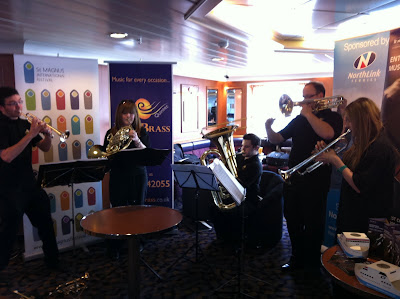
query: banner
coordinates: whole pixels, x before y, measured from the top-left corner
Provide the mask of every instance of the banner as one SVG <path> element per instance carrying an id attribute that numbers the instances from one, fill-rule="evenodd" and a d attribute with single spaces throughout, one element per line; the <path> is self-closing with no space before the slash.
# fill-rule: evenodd
<path id="1" fill-rule="evenodd" d="M 334 58 L 334 78 L 333 95 L 343 95 L 347 99 L 349 103 L 360 97 L 367 97 L 371 99 L 381 108 L 382 95 L 385 79 L 388 52 L 389 32 L 383 32 L 375 34 L 346 40 L 339 41 L 335 43 Z"/>
<path id="2" fill-rule="evenodd" d="M 122 100 L 133 100 L 136 104 L 142 122 L 149 134 L 151 147 L 161 149 L 172 149 L 172 68 L 170 64 L 159 64 L 109 63 L 110 79 L 111 123 L 114 124 L 115 112 L 118 105 Z M 173 207 L 173 202 L 172 193 L 173 183 L 171 166 L 172 160 L 172 151 L 160 166 L 148 166 L 148 190 L 145 204 Z"/>
<path id="3" fill-rule="evenodd" d="M 390 38 L 387 62 L 387 69 L 384 94 L 382 102 L 382 120 L 389 137 L 398 150 L 400 150 L 400 133 L 399 129 L 400 125 L 400 29 L 390 31 Z"/>
<path id="4" fill-rule="evenodd" d="M 15 81 L 15 86 L 24 102 L 24 113 L 29 112 L 61 132 L 70 131 L 70 135 L 65 143 L 60 142 L 59 136 L 54 133 L 51 149 L 45 153 L 36 148 L 32 152 L 32 162 L 34 170 L 38 172 L 40 165 L 75 160 L 87 160 L 87 150 L 93 145 L 100 142 L 99 124 L 98 113 L 99 115 L 98 66 L 97 60 L 89 60 L 21 55 L 14 55 Z M 51 211 L 54 224 L 54 228 L 59 249 L 67 248 L 72 246 L 74 237 L 77 246 L 96 239 L 85 234 L 80 227 L 80 219 L 87 214 L 102 209 L 102 190 L 101 181 L 93 183 L 72 184 L 74 186 L 58 186 L 45 189 L 50 199 Z M 38 236 L 36 228 L 32 227 L 28 217 L 24 214 L 25 258 L 31 258 L 42 253 L 42 244 Z"/>
<path id="5" fill-rule="evenodd" d="M 394 30 L 336 42 L 335 46 L 334 69 L 334 83 L 333 94 L 344 96 L 350 103 L 360 97 L 366 97 L 372 99 L 377 105 L 381 109 L 382 119 L 387 132 L 393 143 L 399 150 L 400 146 L 400 134 L 398 130 L 400 124 L 399 120 L 400 110 L 400 29 Z M 334 189 L 331 189 L 327 205 L 331 210 L 327 209 L 327 216 L 335 214 L 332 212 L 337 202 L 339 204 L 340 194 L 336 194 Z M 332 239 L 329 237 L 335 237 L 331 233 L 336 227 L 335 217 L 327 218 L 327 223 L 325 239 L 324 243 L 331 244 Z M 400 211 L 392 211 L 394 215 L 400 219 Z M 399 197 L 398 187 L 397 189 L 394 200 Z M 336 171 L 335 175 L 340 176 Z M 335 188 L 340 188 L 340 186 L 335 186 Z"/>

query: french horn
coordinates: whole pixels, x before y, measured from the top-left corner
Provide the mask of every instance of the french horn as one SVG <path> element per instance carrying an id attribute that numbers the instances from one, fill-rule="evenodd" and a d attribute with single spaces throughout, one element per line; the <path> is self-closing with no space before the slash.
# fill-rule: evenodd
<path id="1" fill-rule="evenodd" d="M 114 134 L 110 133 L 107 137 L 108 142 L 109 142 L 104 152 L 102 145 L 94 145 L 89 149 L 88 154 L 88 159 L 101 158 L 105 158 L 112 155 L 117 153 L 129 147 L 132 140 L 129 135 L 130 130 L 133 130 L 132 126 L 126 126 L 121 128 Z"/>
<path id="2" fill-rule="evenodd" d="M 216 149 L 211 149 L 204 152 L 200 158 L 201 164 L 207 166 L 207 155 L 214 154 L 220 157 L 221 160 L 228 169 L 234 176 L 236 179 L 238 176 L 238 172 L 236 160 L 236 155 L 233 140 L 233 132 L 239 127 L 236 125 L 230 125 L 217 129 L 205 134 L 202 132 L 203 138 L 208 139 L 218 148 Z M 211 191 L 212 196 L 215 204 L 219 209 L 224 210 L 228 210 L 236 207 L 236 203 L 232 200 L 230 195 L 224 187 L 219 183 L 219 191 Z M 234 202 L 228 204 L 224 203 L 228 198 Z"/>

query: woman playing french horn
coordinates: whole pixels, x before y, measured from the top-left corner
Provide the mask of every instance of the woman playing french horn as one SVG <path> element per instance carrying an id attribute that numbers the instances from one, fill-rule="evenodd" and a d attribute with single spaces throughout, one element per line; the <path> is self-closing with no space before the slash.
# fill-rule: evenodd
<path id="1" fill-rule="evenodd" d="M 110 199 L 112 207 L 132 205 L 143 205 L 147 190 L 147 184 L 148 180 L 146 167 L 132 164 L 127 162 L 123 155 L 117 152 L 110 157 L 110 181 L 109 185 Z M 135 103 L 131 100 L 124 100 L 119 103 L 116 111 L 115 120 L 115 125 L 106 133 L 103 146 L 103 150 L 105 150 L 115 135 L 120 133 L 123 127 L 128 127 L 129 133 L 129 145 L 126 149 L 137 148 L 145 148 L 150 146 L 149 136 L 147 131 L 141 123 Z M 122 243 L 118 240 L 108 240 L 107 244 L 108 248 L 108 254 L 111 258 L 118 259 L 120 250 Z"/>
<path id="2" fill-rule="evenodd" d="M 147 189 L 147 172 L 145 166 L 141 166 L 129 164 L 123 157 L 117 153 L 110 160 L 110 183 L 109 187 L 110 191 L 110 202 L 113 207 L 131 205 L 143 205 Z M 128 148 L 145 148 L 150 146 L 149 136 L 144 126 L 142 126 L 135 103 L 130 100 L 124 100 L 119 103 L 116 111 L 115 124 L 106 134 L 103 147 L 106 148 L 110 141 L 110 137 L 116 134 L 121 128 L 130 126 L 129 137 L 131 141 Z"/>
<path id="3" fill-rule="evenodd" d="M 318 156 L 316 160 L 331 164 L 335 168 L 343 175 L 337 223 L 337 232 L 359 232 L 368 233 L 368 218 L 381 218 L 390 216 L 393 191 L 395 168 L 397 153 L 387 137 L 381 121 L 379 109 L 371 99 L 365 98 L 359 98 L 347 106 L 344 112 L 344 126 L 352 131 L 352 145 L 343 155 L 343 161 L 333 150 L 329 149 Z M 321 150 L 326 146 L 322 140 L 316 144 L 316 150 Z"/>

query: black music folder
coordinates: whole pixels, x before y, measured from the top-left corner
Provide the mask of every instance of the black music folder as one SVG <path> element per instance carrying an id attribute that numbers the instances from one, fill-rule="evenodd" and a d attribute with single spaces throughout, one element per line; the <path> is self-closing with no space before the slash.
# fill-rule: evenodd
<path id="1" fill-rule="evenodd" d="M 46 164 L 40 165 L 37 183 L 43 188 L 66 185 L 70 185 L 74 183 L 80 183 L 101 181 L 108 170 L 108 159 L 96 159 L 98 160 L 82 161 L 72 161 Z"/>
<path id="2" fill-rule="evenodd" d="M 132 163 L 136 165 L 145 166 L 152 166 L 161 165 L 165 159 L 171 151 L 171 149 L 166 149 L 144 148 L 135 148 L 131 149 L 126 149 L 114 154 L 124 158 L 128 163 Z M 112 159 L 113 155 L 108 158 Z"/>

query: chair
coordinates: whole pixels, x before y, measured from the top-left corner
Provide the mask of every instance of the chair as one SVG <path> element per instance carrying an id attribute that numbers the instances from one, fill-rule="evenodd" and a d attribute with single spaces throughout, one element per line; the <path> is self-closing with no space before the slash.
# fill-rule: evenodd
<path id="1" fill-rule="evenodd" d="M 183 162 L 187 163 L 196 164 L 200 164 L 200 159 L 194 154 L 185 154 L 181 145 L 182 144 L 174 144 L 174 162 L 177 163 L 183 160 L 186 160 Z"/>
<path id="2" fill-rule="evenodd" d="M 268 247 L 273 247 L 279 242 L 282 237 L 283 221 L 283 179 L 277 174 L 271 171 L 264 170 L 262 174 L 260 185 L 260 195 L 264 199 L 258 203 L 258 208 L 254 214 L 248 217 L 247 222 L 247 239 L 250 245 Z"/>
<path id="3" fill-rule="evenodd" d="M 246 245 L 253 247 L 272 247 L 277 244 L 282 237 L 283 217 L 283 179 L 277 174 L 271 171 L 264 170 L 262 174 L 260 185 L 260 191 L 259 195 L 264 199 L 258 203 L 257 209 L 246 217 L 245 222 Z M 223 212 L 214 207 L 212 210 L 212 219 L 216 233 L 218 239 L 229 242 L 235 242 L 240 241 L 240 215 L 235 209 Z"/>

